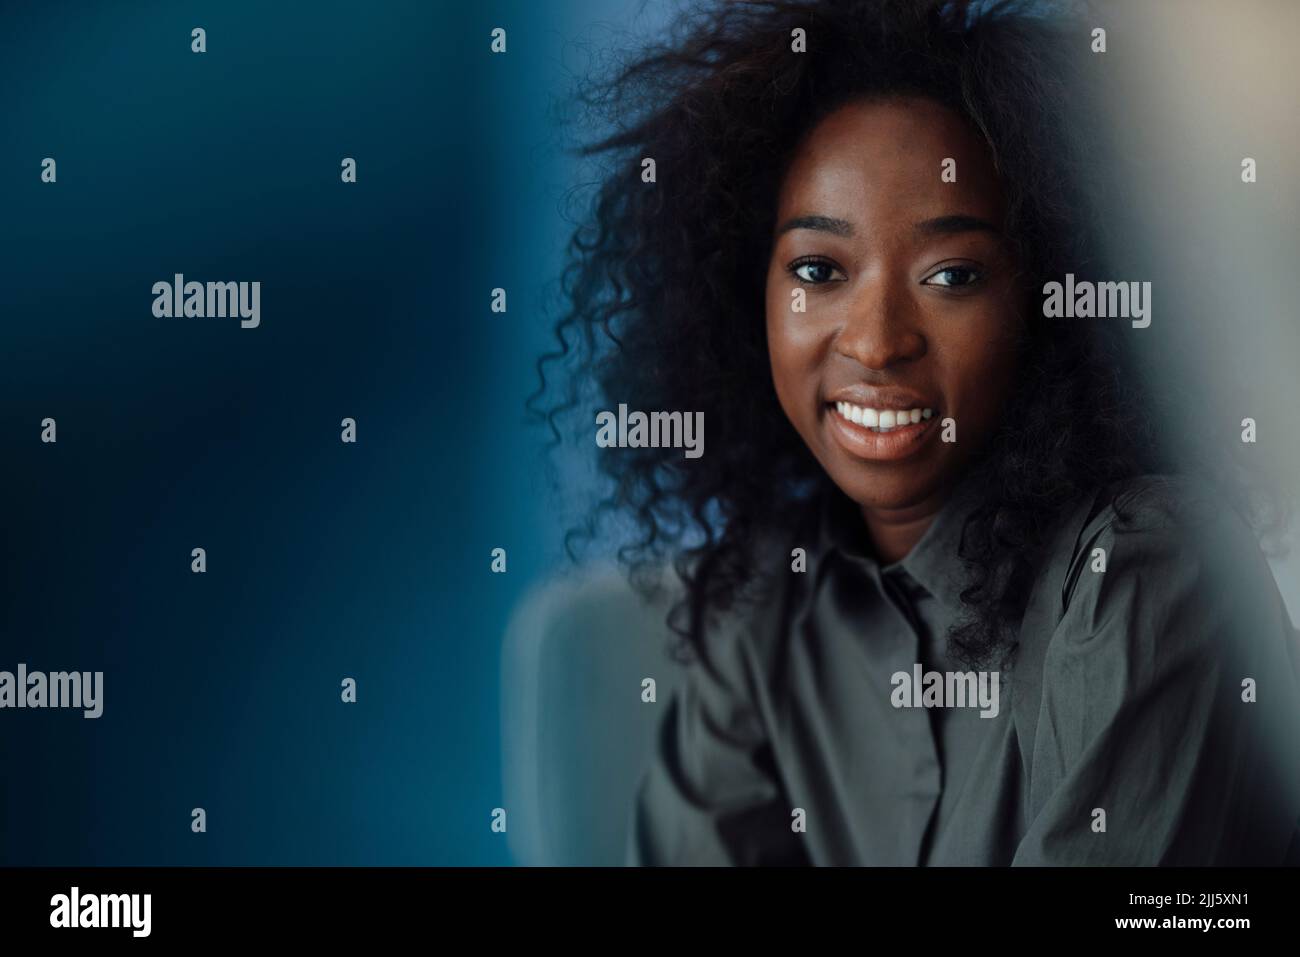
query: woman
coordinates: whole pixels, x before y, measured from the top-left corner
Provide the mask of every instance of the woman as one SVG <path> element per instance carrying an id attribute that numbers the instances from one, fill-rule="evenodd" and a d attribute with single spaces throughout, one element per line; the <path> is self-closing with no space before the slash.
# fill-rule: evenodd
<path id="1" fill-rule="evenodd" d="M 1257 515 L 1229 473 L 1197 475 L 1164 451 L 1151 404 L 1126 357 L 1129 322 L 1044 317 L 1046 283 L 1111 278 L 1093 237 L 1085 115 L 1063 62 L 1089 35 L 1006 4 L 863 2 L 715 4 L 682 20 L 672 41 L 629 66 L 604 93 L 626 126 L 591 149 L 615 157 L 590 221 L 574 237 L 559 352 L 542 361 L 568 363 L 570 389 L 548 417 L 595 406 L 703 413 L 709 451 L 695 460 L 663 447 L 602 449 L 601 466 L 615 483 L 600 512 L 630 512 L 644 534 L 623 552 L 637 570 L 671 554 L 687 595 L 672 620 L 691 656 L 683 689 L 669 702 L 635 808 L 629 858 L 636 863 L 997 864 L 1273 864 L 1296 858 L 1300 771 L 1290 739 L 1300 713 L 1290 620 L 1250 526 Z"/>

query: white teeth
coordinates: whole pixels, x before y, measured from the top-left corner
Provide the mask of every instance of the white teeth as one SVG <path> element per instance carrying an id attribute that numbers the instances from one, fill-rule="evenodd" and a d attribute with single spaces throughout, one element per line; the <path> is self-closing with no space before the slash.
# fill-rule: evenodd
<path id="1" fill-rule="evenodd" d="M 908 410 L 880 410 L 859 406 L 846 402 L 836 402 L 835 406 L 838 413 L 845 419 L 878 432 L 890 431 L 895 428 L 918 423 L 933 416 L 934 410 L 930 408 L 915 408 Z"/>

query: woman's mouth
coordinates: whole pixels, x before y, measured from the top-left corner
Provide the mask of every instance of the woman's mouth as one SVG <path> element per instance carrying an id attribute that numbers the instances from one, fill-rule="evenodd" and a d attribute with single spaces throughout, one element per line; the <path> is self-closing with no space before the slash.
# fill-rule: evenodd
<path id="1" fill-rule="evenodd" d="M 906 458 L 920 448 L 923 440 L 933 432 L 938 419 L 935 408 L 922 406 L 906 409 L 876 409 L 841 401 L 827 404 L 827 417 L 829 430 L 839 446 L 854 457 L 878 461 Z"/>
<path id="2" fill-rule="evenodd" d="M 885 409 L 881 410 L 856 405 L 846 402 L 835 402 L 834 406 L 839 415 L 851 422 L 869 429 L 874 432 L 887 432 L 929 419 L 933 416 L 933 409 L 920 407 L 904 410 Z"/>

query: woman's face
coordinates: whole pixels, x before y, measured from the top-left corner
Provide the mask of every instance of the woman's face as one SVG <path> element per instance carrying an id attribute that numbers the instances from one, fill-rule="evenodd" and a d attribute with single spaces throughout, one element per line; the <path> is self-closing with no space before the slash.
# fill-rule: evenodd
<path id="1" fill-rule="evenodd" d="M 945 485 L 990 436 L 1015 374 L 1015 341 L 1022 318 L 1012 260 L 1003 235 L 1003 198 L 987 150 L 961 117 L 933 101 L 913 97 L 851 103 L 828 116 L 802 141 L 781 187 L 766 289 L 767 336 L 775 387 L 784 412 L 835 483 L 863 508 L 931 511 L 947 493 Z M 955 160 L 955 170 L 944 177 L 946 159 Z"/>

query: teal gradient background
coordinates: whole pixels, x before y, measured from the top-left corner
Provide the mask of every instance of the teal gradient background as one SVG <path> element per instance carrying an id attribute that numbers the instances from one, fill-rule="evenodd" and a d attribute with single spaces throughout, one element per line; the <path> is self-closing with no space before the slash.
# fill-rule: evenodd
<path id="1" fill-rule="evenodd" d="M 509 612 L 529 583 L 560 562 L 559 534 L 538 464 L 544 437 L 523 415 L 554 314 L 547 311 L 568 230 L 563 213 L 569 164 L 554 126 L 554 105 L 572 77 L 572 40 L 599 19 L 632 18 L 633 4 L 537 3 L 172 2 L 7 4 L 0 15 L 0 263 L 0 436 L 4 497 L 0 669 L 104 671 L 104 716 L 92 721 L 70 711 L 8 711 L 0 716 L 0 864 L 498 864 L 510 862 L 504 836 L 490 831 L 491 810 L 501 803 L 498 698 L 500 639 Z M 261 327 L 243 330 L 236 319 L 155 319 L 150 286 L 179 272 L 188 279 L 262 282 Z M 490 574 L 490 551 L 508 548 L 509 573 Z M 508 54 L 490 54 L 490 30 L 508 29 Z M 358 420 L 358 444 L 339 442 L 342 417 Z M 340 183 L 342 157 L 358 159 L 358 183 Z M 58 444 L 39 442 L 43 417 L 58 420 Z M 358 679 L 358 703 L 339 702 L 343 677 Z M 207 549 L 208 573 L 190 573 L 190 550 Z M 39 181 L 45 156 L 58 160 L 58 184 Z M 492 288 L 508 289 L 508 313 L 490 311 Z M 193 807 L 207 809 L 208 833 L 190 833 Z M 206 28 L 208 52 L 190 52 L 192 27 Z"/>

